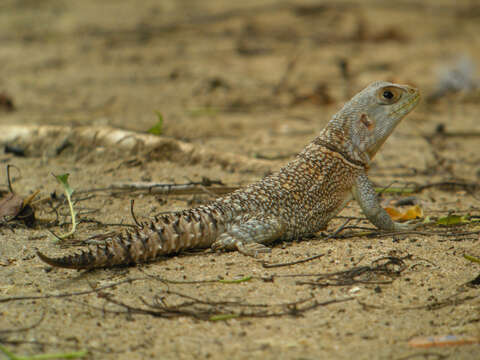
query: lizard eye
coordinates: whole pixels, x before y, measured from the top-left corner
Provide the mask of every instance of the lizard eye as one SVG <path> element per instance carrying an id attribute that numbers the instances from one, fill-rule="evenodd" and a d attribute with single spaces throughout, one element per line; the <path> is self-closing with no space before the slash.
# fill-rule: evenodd
<path id="1" fill-rule="evenodd" d="M 383 97 L 386 99 L 391 99 L 395 96 L 394 95 L 391 91 L 387 90 L 385 92 L 384 90 Z"/>
<path id="2" fill-rule="evenodd" d="M 380 104 L 392 104 L 396 102 L 400 99 L 401 95 L 401 89 L 395 87 L 389 86 L 388 87 L 384 87 L 378 90 L 377 95 L 377 100 L 378 98 Z"/>

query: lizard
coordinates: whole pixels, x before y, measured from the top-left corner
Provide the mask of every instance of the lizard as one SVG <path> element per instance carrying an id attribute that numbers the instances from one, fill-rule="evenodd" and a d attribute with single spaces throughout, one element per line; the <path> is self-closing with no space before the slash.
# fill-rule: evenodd
<path id="1" fill-rule="evenodd" d="M 74 254 L 53 258 L 37 251 L 40 259 L 52 266 L 77 269 L 88 269 L 151 262 L 160 256 L 177 253 L 187 249 L 211 248 L 216 251 L 237 250 L 245 255 L 254 256 L 272 250 L 267 245 L 277 240 L 288 240 L 297 239 L 324 230 L 331 219 L 335 216 L 353 199 L 357 201 L 367 219 L 380 230 L 399 231 L 411 228 L 410 224 L 394 222 L 380 204 L 373 185 L 367 175 L 373 157 L 399 123 L 419 103 L 420 93 L 416 88 L 377 80 L 353 97 L 331 119 L 323 130 L 290 162 L 278 171 L 265 177 L 261 180 L 204 205 L 189 209 L 156 216 L 138 226 L 108 238 L 105 243 Z"/>

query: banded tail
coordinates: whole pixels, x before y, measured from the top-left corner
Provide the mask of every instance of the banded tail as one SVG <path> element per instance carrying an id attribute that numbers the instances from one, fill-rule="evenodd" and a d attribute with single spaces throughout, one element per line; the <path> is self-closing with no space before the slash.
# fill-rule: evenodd
<path id="1" fill-rule="evenodd" d="M 209 247 L 225 229 L 225 214 L 219 206 L 211 205 L 188 210 L 182 212 L 165 215 L 143 224 L 143 227 L 138 227 L 132 230 L 128 230 L 107 241 L 105 245 L 100 245 L 78 253 L 57 258 L 51 258 L 38 251 L 37 254 L 40 259 L 51 266 L 74 269 L 89 269 L 148 262 L 153 260 L 160 256 L 179 252 L 186 249 Z"/>

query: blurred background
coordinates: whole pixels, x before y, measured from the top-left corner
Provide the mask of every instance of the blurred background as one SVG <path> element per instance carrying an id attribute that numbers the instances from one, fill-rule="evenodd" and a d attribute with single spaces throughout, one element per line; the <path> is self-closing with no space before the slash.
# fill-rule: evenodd
<path id="1" fill-rule="evenodd" d="M 163 116 L 162 134 L 194 142 L 210 141 L 221 148 L 232 150 L 223 143 L 215 144 L 215 139 L 245 137 L 247 143 L 253 134 L 311 134 L 320 130 L 328 119 L 349 97 L 374 80 L 389 80 L 419 86 L 425 98 L 420 113 L 413 115 L 418 127 L 430 119 L 436 123 L 448 123 L 454 104 L 462 103 L 461 113 L 478 113 L 479 94 L 475 68 L 480 61 L 480 3 L 475 0 L 382 1 L 378 0 L 350 1 L 226 1 L 164 0 L 160 1 L 104 0 L 1 0 L 0 5 L 0 120 L 3 124 L 13 123 L 81 125 L 105 125 L 146 132 L 157 120 L 156 111 Z M 464 128 L 477 126 L 476 116 L 467 118 L 460 126 Z M 274 151 L 281 151 L 283 141 L 277 146 L 273 145 Z M 306 139 L 302 137 L 295 146 L 300 146 Z M 248 147 L 233 150 L 245 152 Z"/>

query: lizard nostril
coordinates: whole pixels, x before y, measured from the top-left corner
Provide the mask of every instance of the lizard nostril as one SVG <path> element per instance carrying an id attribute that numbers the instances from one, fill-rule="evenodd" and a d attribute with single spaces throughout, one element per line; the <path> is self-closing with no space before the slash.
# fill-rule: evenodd
<path id="1" fill-rule="evenodd" d="M 417 89 L 412 87 L 408 87 L 408 93 L 410 94 L 414 94 L 418 92 L 418 91 Z"/>

